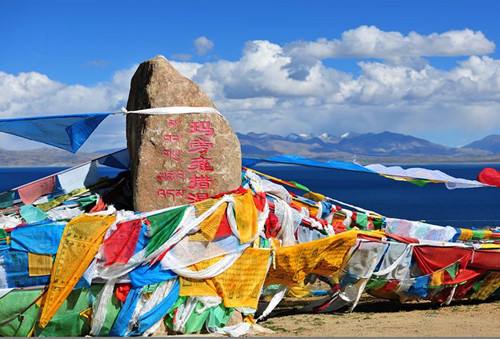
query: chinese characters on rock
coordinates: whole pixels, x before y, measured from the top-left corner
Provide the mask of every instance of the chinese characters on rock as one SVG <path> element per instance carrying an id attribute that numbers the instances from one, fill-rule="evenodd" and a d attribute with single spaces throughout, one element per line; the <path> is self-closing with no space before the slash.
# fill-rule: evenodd
<path id="1" fill-rule="evenodd" d="M 156 178 L 162 187 L 157 189 L 156 196 L 161 199 L 169 199 L 174 201 L 186 199 L 191 203 L 209 198 L 209 191 L 213 183 L 213 174 L 214 170 L 209 152 L 213 149 L 215 133 L 211 121 L 205 120 L 185 121 L 181 118 L 175 119 L 168 119 L 166 124 L 169 130 L 164 134 L 162 140 L 164 144 L 162 156 L 186 168 L 171 170 L 165 170 L 157 173 Z M 185 128 L 189 132 L 185 135 L 176 134 Z M 182 143 L 187 143 L 187 149 L 179 149 Z M 184 127 L 183 123 L 189 124 Z"/>

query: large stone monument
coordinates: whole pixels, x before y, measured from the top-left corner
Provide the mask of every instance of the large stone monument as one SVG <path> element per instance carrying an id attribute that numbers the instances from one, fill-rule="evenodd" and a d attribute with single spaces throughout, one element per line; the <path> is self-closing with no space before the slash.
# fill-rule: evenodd
<path id="1" fill-rule="evenodd" d="M 131 163 L 131 175 L 134 207 L 136 211 L 149 211 L 199 201 L 219 193 L 234 190 L 241 184 L 241 151 L 239 141 L 224 117 L 216 113 L 185 113 L 181 114 L 127 114 L 127 141 Z M 215 107 L 212 101 L 195 83 L 181 75 L 163 56 L 158 56 L 141 64 L 133 76 L 127 105 L 129 111 L 152 108 L 178 106 L 201 107 Z"/>

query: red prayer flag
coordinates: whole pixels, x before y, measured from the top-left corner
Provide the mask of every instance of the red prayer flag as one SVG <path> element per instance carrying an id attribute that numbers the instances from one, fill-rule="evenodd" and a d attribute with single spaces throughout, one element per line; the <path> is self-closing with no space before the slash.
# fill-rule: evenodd
<path id="1" fill-rule="evenodd" d="M 116 230 L 105 240 L 103 244 L 104 248 L 105 266 L 108 266 L 114 263 L 127 263 L 134 253 L 139 236 L 142 224 L 142 220 L 141 219 L 119 223 Z"/>
<path id="2" fill-rule="evenodd" d="M 227 236 L 232 235 L 232 231 L 229 224 L 227 217 L 228 216 L 224 213 L 220 224 L 218 229 L 214 238 L 217 239 L 219 239 Z"/>
<path id="3" fill-rule="evenodd" d="M 53 192 L 55 185 L 55 176 L 51 176 L 37 181 L 30 184 L 24 186 L 18 189 L 18 192 L 21 199 L 25 204 L 30 204 L 34 202 L 42 196 Z"/>
<path id="4" fill-rule="evenodd" d="M 479 271 L 500 271 L 500 251 L 492 249 L 493 250 L 482 249 L 480 250 L 475 250 L 473 256 L 469 265 L 469 267 L 473 268 Z"/>
<path id="5" fill-rule="evenodd" d="M 130 283 L 127 283 L 123 284 L 117 284 L 117 287 L 115 291 L 115 295 L 117 299 L 123 303 L 125 303 L 127 297 L 131 289 L 131 285 Z"/>
<path id="6" fill-rule="evenodd" d="M 478 177 L 478 181 L 482 182 L 482 183 L 495 186 L 500 187 L 500 172 L 493 168 L 485 168 L 479 173 Z"/>
<path id="7" fill-rule="evenodd" d="M 271 211 L 270 210 L 268 218 L 265 223 L 265 233 L 267 238 L 276 237 L 281 229 L 277 216 Z"/>
<path id="8" fill-rule="evenodd" d="M 97 202 L 95 206 L 88 212 L 93 213 L 98 212 L 106 210 L 107 206 L 104 202 L 102 198 L 100 197 Z"/>
<path id="9" fill-rule="evenodd" d="M 448 267 L 458 262 L 459 267 L 455 278 L 445 277 L 443 284 L 453 284 L 458 283 L 475 278 L 479 274 L 474 270 L 468 269 L 473 253 L 473 249 L 469 248 L 453 247 L 418 246 L 415 246 L 413 252 L 413 257 L 423 274 L 430 274 L 434 272 Z"/>

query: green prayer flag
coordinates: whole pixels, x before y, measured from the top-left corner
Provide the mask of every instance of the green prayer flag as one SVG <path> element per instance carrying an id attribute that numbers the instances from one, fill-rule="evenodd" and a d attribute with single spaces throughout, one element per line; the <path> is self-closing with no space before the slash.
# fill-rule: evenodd
<path id="1" fill-rule="evenodd" d="M 216 307 L 211 309 L 207 320 L 207 327 L 212 329 L 213 328 L 221 328 L 226 326 L 226 325 L 229 321 L 233 313 L 234 309 L 232 308 L 228 308 L 224 307 L 222 303 Z"/>
<path id="2" fill-rule="evenodd" d="M 14 198 L 15 193 L 14 191 L 7 191 L 9 192 L 4 192 L 0 194 L 0 209 L 12 207 Z"/>
<path id="3" fill-rule="evenodd" d="M 81 207 L 85 207 L 89 205 L 94 204 L 97 200 L 97 195 L 91 195 L 89 196 L 85 196 L 78 199 L 78 203 L 79 203 Z"/>
<path id="4" fill-rule="evenodd" d="M 383 219 L 375 218 L 373 221 L 374 228 L 377 230 L 382 229 L 383 223 Z"/>
<path id="5" fill-rule="evenodd" d="M 165 282 L 160 282 L 158 283 L 152 284 L 144 286 L 142 290 L 142 293 L 148 293 L 150 294 L 154 292 L 160 285 L 164 283 Z"/>
<path id="6" fill-rule="evenodd" d="M 4 296 L 0 300 L 0 318 L 3 323 L 0 327 L 0 336 L 7 336 L 11 337 L 16 336 L 23 337 L 27 337 L 36 322 L 40 308 L 35 304 L 32 305 L 24 311 L 22 317 L 18 316 L 13 316 L 18 314 L 27 307 L 41 294 L 42 290 L 40 289 L 35 290 L 14 290 Z M 12 319 L 11 322 L 7 320 Z"/>
<path id="7" fill-rule="evenodd" d="M 90 330 L 91 320 L 89 316 L 85 316 L 84 314 L 90 315 L 90 311 L 92 306 L 92 300 L 96 299 L 98 291 L 105 285 L 101 285 L 85 288 L 73 290 L 60 308 L 53 317 L 45 328 L 41 329 L 37 326 L 35 328 L 35 335 L 39 337 L 58 337 L 65 336 L 70 337 L 85 336 Z M 112 314 L 107 314 L 100 334 L 104 334 L 109 333 L 109 328 L 113 323 L 119 311 L 119 305 L 114 295 L 112 301 L 106 309 Z"/>
<path id="8" fill-rule="evenodd" d="M 484 230 L 472 230 L 472 239 L 475 240 L 480 240 L 484 238 L 485 237 L 485 233 Z"/>
<path id="9" fill-rule="evenodd" d="M 409 179 L 408 182 L 409 182 L 416 185 L 420 187 L 423 187 L 430 182 L 429 180 L 421 179 Z"/>
<path id="10" fill-rule="evenodd" d="M 164 318 L 164 323 L 167 329 L 173 330 L 174 326 L 173 325 L 173 319 L 176 311 L 178 307 L 186 302 L 187 298 L 188 297 L 182 296 L 181 295 L 170 309 L 166 316 Z"/>
<path id="11" fill-rule="evenodd" d="M 96 298 L 99 291 L 104 285 L 94 285 L 89 289 L 85 288 L 73 290 L 44 329 L 41 329 L 36 325 L 40 310 L 37 304 L 32 304 L 42 292 L 42 289 L 24 290 L 14 290 L 9 293 L 0 299 L 0 319 L 3 321 L 13 319 L 0 325 L 0 336 L 15 336 L 26 337 L 30 335 L 35 336 L 64 337 L 82 337 L 89 333 L 90 327 L 90 318 L 82 315 L 86 313 L 90 315 L 89 311 L 92 307 L 92 302 Z M 116 318 L 121 307 L 120 302 L 113 296 L 112 302 L 108 306 L 105 320 L 100 335 L 107 335 Z M 13 316 L 19 314 L 21 310 L 24 310 L 21 316 Z M 24 309 L 30 305 L 29 309 Z"/>
<path id="12" fill-rule="evenodd" d="M 268 239 L 261 237 L 260 238 L 260 248 L 270 248 L 270 243 Z"/>
<path id="13" fill-rule="evenodd" d="M 193 311 L 190 315 L 187 321 L 186 321 L 183 334 L 188 334 L 199 333 L 206 321 L 209 315 L 210 309 L 207 309 L 202 312 L 199 311 L 203 308 L 202 303 L 198 301 Z"/>
<path id="14" fill-rule="evenodd" d="M 147 218 L 151 225 L 151 238 L 146 247 L 146 257 L 152 253 L 168 240 L 182 219 L 186 210 L 188 206 L 184 206 L 154 215 Z"/>
<path id="15" fill-rule="evenodd" d="M 475 282 L 472 287 L 472 288 L 475 292 L 479 291 L 482 285 L 484 280 L 480 280 L 480 281 Z"/>
<path id="16" fill-rule="evenodd" d="M 203 329 L 203 325 L 207 324 L 207 327 L 212 329 L 224 327 L 229 321 L 233 312 L 233 308 L 227 308 L 220 304 L 218 306 L 209 308 L 200 313 L 203 306 L 201 302 L 198 302 L 194 310 L 191 314 L 186 322 L 183 334 L 188 334 L 199 333 Z"/>
<path id="17" fill-rule="evenodd" d="M 47 214 L 40 209 L 32 205 L 25 205 L 20 208 L 20 212 L 21 216 L 28 224 L 37 222 L 42 221 L 48 218 Z"/>
<path id="18" fill-rule="evenodd" d="M 387 282 L 387 280 L 378 278 L 371 278 L 368 282 L 366 286 L 366 290 L 374 289 L 378 289 L 384 286 Z"/>
<path id="19" fill-rule="evenodd" d="M 289 181 L 292 183 L 296 186 L 296 188 L 300 189 L 307 192 L 310 192 L 310 189 L 307 187 L 301 184 L 294 181 Z"/>
<path id="20" fill-rule="evenodd" d="M 357 213 L 356 216 L 356 222 L 362 229 L 366 229 L 368 224 L 368 219 L 366 214 L 361 213 Z"/>
<path id="21" fill-rule="evenodd" d="M 449 274 L 452 279 L 455 279 L 457 273 L 458 267 L 458 263 L 456 263 L 446 268 L 445 269 L 448 274 Z"/>

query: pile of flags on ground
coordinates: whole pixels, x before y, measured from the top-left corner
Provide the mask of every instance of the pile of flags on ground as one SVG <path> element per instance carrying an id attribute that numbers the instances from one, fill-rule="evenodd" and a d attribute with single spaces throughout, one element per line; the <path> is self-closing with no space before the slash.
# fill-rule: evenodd
<path id="1" fill-rule="evenodd" d="M 402 301 L 425 299 L 445 305 L 458 298 L 484 300 L 497 294 L 500 286 L 500 234 L 494 229 L 471 230 L 387 217 L 312 191 L 297 182 L 282 180 L 248 168 L 243 168 L 241 188 L 197 203 L 144 213 L 138 213 L 126 208 L 128 171 L 117 171 L 115 177 L 100 175 L 101 166 L 112 166 L 122 170 L 127 166 L 126 154 L 118 152 L 9 191 L 12 199 L 4 199 L 0 212 L 0 336 L 132 336 L 159 333 L 215 333 L 235 336 L 266 331 L 257 323 L 270 315 L 284 298 L 319 295 L 304 302 L 303 312 L 353 311 L 364 292 L 377 297 Z M 312 287 L 319 278 L 324 287 L 320 294 Z"/>

